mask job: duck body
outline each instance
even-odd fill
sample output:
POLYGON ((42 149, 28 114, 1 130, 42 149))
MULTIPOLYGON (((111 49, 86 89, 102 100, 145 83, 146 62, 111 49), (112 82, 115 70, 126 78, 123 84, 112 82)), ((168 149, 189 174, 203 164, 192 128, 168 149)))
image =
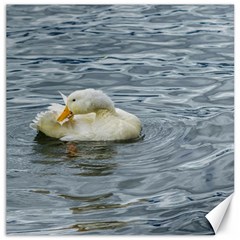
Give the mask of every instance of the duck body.
POLYGON ((66 106, 58 104, 53 104, 47 109, 49 110, 38 114, 31 125, 32 128, 42 132, 47 136, 60 139, 64 141, 111 141, 133 139, 140 137, 141 127, 141 121, 134 115, 118 108, 115 108, 113 103, 109 97, 99 90, 89 89, 76 91, 67 97, 63 96, 65 100, 66 106), (66 108, 71 114, 69 118, 61 117, 66 108))

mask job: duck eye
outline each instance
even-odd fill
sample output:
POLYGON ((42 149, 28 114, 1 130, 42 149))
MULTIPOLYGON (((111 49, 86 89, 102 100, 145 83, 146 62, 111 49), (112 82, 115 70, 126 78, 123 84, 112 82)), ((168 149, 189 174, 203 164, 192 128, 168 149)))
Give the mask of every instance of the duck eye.
POLYGON ((77 100, 75 99, 71 100, 74 102, 77 100))

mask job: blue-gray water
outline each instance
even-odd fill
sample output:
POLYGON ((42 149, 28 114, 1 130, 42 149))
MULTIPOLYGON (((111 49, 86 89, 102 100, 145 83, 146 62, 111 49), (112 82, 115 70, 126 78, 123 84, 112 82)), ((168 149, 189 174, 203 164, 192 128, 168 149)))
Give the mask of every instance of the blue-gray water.
POLYGON ((7 10, 7 234, 31 234, 52 235, 79 234, 213 234, 212 229, 203 216, 233 191, 233 57, 233 5, 115 5, 111 6, 37 5, 8 5, 7 10), (116 106, 137 115, 143 123, 142 140, 125 142, 67 143, 37 134, 28 126, 32 119, 52 102, 63 103, 58 91, 68 94, 75 90, 89 87, 103 90, 112 98, 116 106))

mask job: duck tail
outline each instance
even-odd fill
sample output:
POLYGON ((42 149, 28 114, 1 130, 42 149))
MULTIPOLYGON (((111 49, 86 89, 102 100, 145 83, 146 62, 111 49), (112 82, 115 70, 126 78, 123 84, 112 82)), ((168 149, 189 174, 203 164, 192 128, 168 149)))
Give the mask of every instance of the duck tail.
POLYGON ((44 111, 37 114, 35 118, 36 119, 33 119, 29 126, 33 129, 38 131, 42 131, 47 125, 47 128, 55 127, 59 125, 58 121, 57 123, 57 118, 59 114, 63 111, 64 107, 63 105, 57 104, 53 103, 55 104, 51 104, 48 108, 48 111, 44 111))

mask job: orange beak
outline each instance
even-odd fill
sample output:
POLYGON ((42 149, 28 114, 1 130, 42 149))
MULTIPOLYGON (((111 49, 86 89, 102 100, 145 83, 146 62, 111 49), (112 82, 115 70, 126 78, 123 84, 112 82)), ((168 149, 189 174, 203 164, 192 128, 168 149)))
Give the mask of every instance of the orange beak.
POLYGON ((69 118, 73 116, 73 113, 69 110, 67 106, 66 106, 64 110, 58 118, 57 120, 58 122, 62 122, 64 119, 69 118))

